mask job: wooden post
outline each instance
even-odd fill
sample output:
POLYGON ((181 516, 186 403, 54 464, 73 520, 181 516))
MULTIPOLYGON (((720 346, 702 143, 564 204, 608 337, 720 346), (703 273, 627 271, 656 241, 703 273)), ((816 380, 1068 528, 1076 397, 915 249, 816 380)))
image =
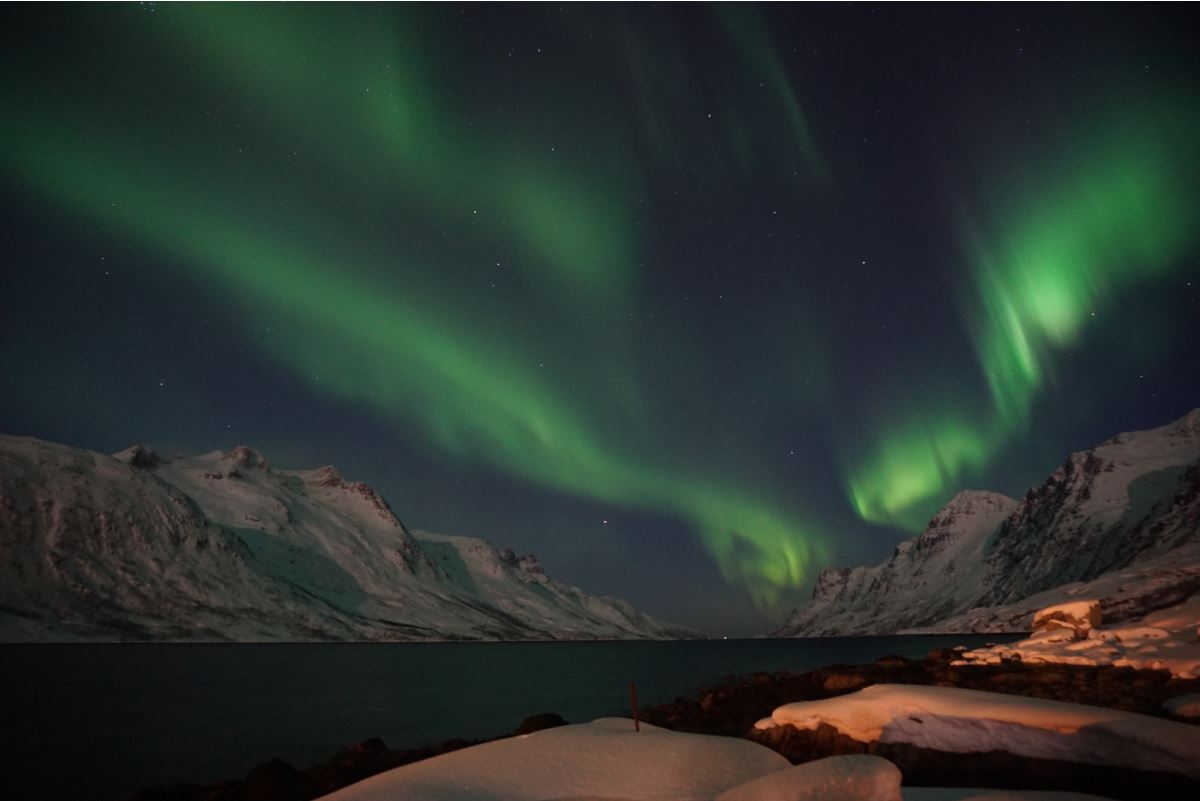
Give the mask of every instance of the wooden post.
POLYGON ((631 680, 629 683, 631 710, 632 708, 632 715, 635 727, 635 731, 640 732, 640 726, 638 714, 638 708, 635 682, 631 680))

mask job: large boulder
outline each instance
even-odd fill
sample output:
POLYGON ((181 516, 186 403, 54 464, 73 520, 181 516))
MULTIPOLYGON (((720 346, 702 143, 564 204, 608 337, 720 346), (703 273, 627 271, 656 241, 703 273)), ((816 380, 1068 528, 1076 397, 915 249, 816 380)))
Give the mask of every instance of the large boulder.
POLYGON ((1072 639, 1077 640, 1086 639, 1089 632, 1100 624, 1102 618, 1099 600, 1081 600, 1045 608, 1035 613, 1032 624, 1033 639, 1042 640, 1072 639))

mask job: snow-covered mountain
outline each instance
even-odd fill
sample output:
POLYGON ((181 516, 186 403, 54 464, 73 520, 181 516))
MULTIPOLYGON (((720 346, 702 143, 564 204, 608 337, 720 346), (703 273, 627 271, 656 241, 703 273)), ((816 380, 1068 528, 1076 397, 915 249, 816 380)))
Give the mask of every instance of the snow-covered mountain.
POLYGON ((0 435, 0 641, 97 639, 359 640, 667 638, 695 634, 646 616, 622 600, 594 597, 547 577, 535 558, 498 550, 483 540, 409 531, 370 485, 347 481, 332 467, 296 472, 273 470, 259 452, 246 447, 194 457, 165 460, 139 446, 112 456, 34 439, 0 435))
POLYGON ((1200 412, 1198 408, 1170 425, 1147 431, 1121 434, 1089 450, 1073 454, 1039 487, 1032 488, 1021 502, 990 492, 960 492, 919 536, 898 546, 890 560, 872 567, 828 567, 819 574, 811 602, 799 608, 773 633, 778 636, 892 633, 902 631, 1026 631, 1032 611, 1080 595, 1102 598, 1106 619, 1130 619, 1179 602, 1200 590, 1200 412))

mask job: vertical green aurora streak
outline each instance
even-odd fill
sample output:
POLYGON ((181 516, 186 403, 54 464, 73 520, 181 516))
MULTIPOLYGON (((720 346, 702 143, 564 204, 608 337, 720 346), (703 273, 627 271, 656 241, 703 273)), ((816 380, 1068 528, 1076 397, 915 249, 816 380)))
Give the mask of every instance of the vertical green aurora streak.
POLYGON ((1113 121, 1074 145, 1068 167, 1015 187, 1007 175, 996 184, 1007 189, 985 230, 968 221, 963 224, 962 237, 975 284, 963 301, 964 319, 973 341, 990 400, 981 414, 951 404, 942 396, 929 397, 878 433, 867 454, 850 459, 846 471, 847 490, 859 515, 867 520, 919 529, 966 473, 983 467, 1000 446, 1025 426, 1038 391, 1052 378, 1055 353, 1079 341, 1090 318, 1110 305, 1124 289, 1160 278, 1175 268, 1185 247, 1193 242, 1198 216, 1196 142, 1200 140, 1200 127, 1188 98, 1173 98, 1149 109, 1126 109, 1113 121))

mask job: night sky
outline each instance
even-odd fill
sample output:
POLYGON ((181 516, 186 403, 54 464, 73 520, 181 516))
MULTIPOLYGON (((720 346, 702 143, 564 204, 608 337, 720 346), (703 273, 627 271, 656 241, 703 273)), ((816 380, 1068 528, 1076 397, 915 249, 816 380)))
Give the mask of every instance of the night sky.
POLYGON ((1066 457, 1119 431, 1163 425, 1200 404, 1200 52, 1194 6, 1030 6, 217 6, 10 6, 0 26, 3 122, 0 126, 0 430, 111 452, 141 441, 168 455, 252 444, 280 469, 333 465, 379 488, 409 527, 477 536, 539 554, 550 575, 719 635, 764 632, 805 596, 822 565, 882 560, 961 488, 989 488, 1020 496, 1066 457))

